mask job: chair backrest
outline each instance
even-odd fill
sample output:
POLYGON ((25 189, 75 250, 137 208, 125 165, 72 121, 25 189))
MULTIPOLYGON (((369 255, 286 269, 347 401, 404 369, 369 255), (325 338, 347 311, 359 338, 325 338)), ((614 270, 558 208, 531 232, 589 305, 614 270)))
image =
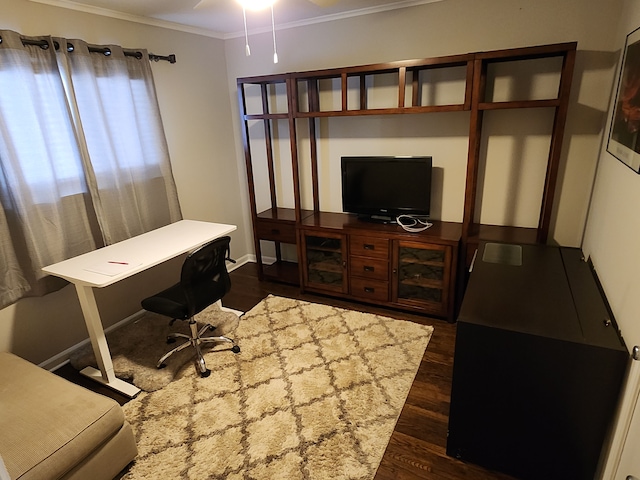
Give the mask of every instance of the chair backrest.
POLYGON ((180 282, 186 299, 189 312, 189 316, 193 316, 220 299, 230 290, 231 282, 226 266, 226 259, 229 255, 230 249, 230 236, 224 236, 210 242, 190 253, 185 260, 182 269, 180 282))

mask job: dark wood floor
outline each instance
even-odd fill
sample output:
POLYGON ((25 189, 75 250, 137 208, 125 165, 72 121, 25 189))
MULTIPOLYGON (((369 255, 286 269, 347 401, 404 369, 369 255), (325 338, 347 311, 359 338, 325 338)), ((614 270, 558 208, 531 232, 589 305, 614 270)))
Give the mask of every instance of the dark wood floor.
MULTIPOLYGON (((298 287, 270 282, 258 282, 256 264, 247 264, 231 272, 233 290, 224 298, 223 305, 246 312, 269 294, 295 298, 394 317, 435 326, 433 334, 404 407, 375 478, 376 480, 459 479, 488 480, 513 480, 509 476, 489 471, 477 466, 459 461, 445 455, 456 326, 443 320, 310 294, 301 294, 298 287)), ((108 389, 103 390, 95 383, 80 376, 68 365, 56 372, 75 382, 112 397, 124 404, 127 399, 108 389)))

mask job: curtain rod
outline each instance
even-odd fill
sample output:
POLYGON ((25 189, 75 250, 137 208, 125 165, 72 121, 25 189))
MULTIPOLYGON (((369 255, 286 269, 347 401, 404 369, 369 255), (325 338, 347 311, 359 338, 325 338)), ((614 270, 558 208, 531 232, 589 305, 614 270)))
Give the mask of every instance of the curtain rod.
MULTIPOLYGON (((148 56, 149 60, 158 61, 162 60, 167 61, 172 64, 176 63, 176 57, 174 53, 166 56, 157 55, 149 52, 148 56)), ((46 40, 35 40, 21 37, 22 45, 30 45, 39 46, 45 49, 49 47, 49 42, 46 40)), ((104 47, 88 46, 89 52, 96 53, 101 53, 107 56, 111 54, 110 48, 104 47)), ((123 49, 124 55, 142 59, 142 52, 129 49, 123 49)), ((67 51, 71 52, 75 49, 71 43, 67 43, 67 51)), ((59 50, 59 42, 53 41, 56 50, 59 50)))

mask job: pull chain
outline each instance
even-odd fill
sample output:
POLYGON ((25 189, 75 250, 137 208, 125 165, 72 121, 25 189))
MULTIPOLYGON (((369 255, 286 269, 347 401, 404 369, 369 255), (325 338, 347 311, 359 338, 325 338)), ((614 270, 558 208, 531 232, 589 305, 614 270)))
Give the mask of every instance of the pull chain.
POLYGON ((271 6, 272 30, 273 40, 274 53, 274 57, 273 58, 274 64, 278 64, 278 57, 276 45, 275 24, 273 3, 271 6))

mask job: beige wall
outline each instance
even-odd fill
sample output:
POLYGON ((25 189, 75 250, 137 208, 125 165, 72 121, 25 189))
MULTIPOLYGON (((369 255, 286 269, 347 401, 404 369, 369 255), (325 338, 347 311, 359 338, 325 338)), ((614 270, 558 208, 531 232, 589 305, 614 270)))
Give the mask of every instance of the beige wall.
MULTIPOLYGON (((637 212, 640 201, 640 176, 606 151, 606 141, 613 113, 615 98, 613 93, 609 102, 608 120, 600 152, 598 166, 584 239, 584 252, 593 262, 614 315, 629 350, 640 343, 640 305, 638 293, 640 289, 640 250, 637 245, 640 234, 640 217, 637 212)), ((638 461, 637 451, 640 440, 638 436, 638 393, 634 389, 634 378, 631 372, 630 382, 623 391, 613 451, 604 475, 615 475, 616 480, 624 478, 629 474, 637 475, 638 461), (618 453, 621 460, 621 468, 617 469, 618 453), (627 432, 627 422, 635 422, 627 432), (629 411, 635 407, 635 413, 629 411)), ((640 26, 640 6, 636 0, 624 0, 624 9, 616 35, 615 45, 619 50, 617 58, 621 61, 626 36, 640 26)))
MULTIPOLYGON (((640 345, 640 250, 637 243, 640 238, 640 216, 637 209, 640 204, 640 176, 607 152, 605 139, 601 148, 597 174, 591 207, 585 237, 585 253, 591 257, 602 283, 608 299, 629 348, 635 345, 640 345)), ((616 38, 616 45, 620 50, 620 55, 625 43, 625 36, 640 26, 640 5, 634 0, 625 0, 625 9, 616 38)), ((613 111, 614 99, 612 95, 606 132, 608 131, 613 111)))
MULTIPOLYGON (((245 57, 243 38, 222 40, 52 7, 23 0, 3 0, 1 28, 10 28, 26 35, 50 34, 81 38, 94 43, 115 43, 129 47, 145 47, 157 54, 176 53, 178 64, 154 63, 153 70, 184 217, 238 224, 239 230, 233 235, 232 254, 238 258, 253 251, 236 98, 235 78, 242 76, 373 63, 578 40, 579 49, 558 191, 558 208, 554 215, 553 238, 562 245, 580 245, 612 82, 617 44, 616 31, 622 0, 593 2, 589 0, 490 0, 449 0, 417 7, 277 32, 279 64, 272 64, 271 34, 250 34, 252 57, 245 57)), ((467 113, 412 116, 404 119, 373 118, 347 124, 343 118, 323 121, 321 131, 334 141, 321 143, 323 209, 340 210, 339 195, 335 195, 337 159, 345 152, 364 153, 367 148, 386 154, 433 154, 435 164, 440 169, 435 216, 447 220, 460 220, 466 156, 467 113)), ((76 344, 86 333, 72 287, 68 287, 44 298, 26 299, 0 312, 0 350, 10 350, 39 363, 76 344)), ((501 194, 515 182, 528 182, 512 159, 523 158, 525 165, 535 163, 536 152, 545 137, 544 114, 535 113, 530 121, 541 122, 540 133, 534 124, 534 135, 513 128, 526 119, 497 115, 487 120, 493 134, 485 142, 489 162, 504 160, 509 164, 493 168, 500 174, 484 183, 484 205, 504 205, 501 194)), ((139 310, 139 299, 172 277, 178 265, 166 265, 157 272, 137 276, 124 285, 101 292, 99 300, 107 326, 139 310)), ((483 220, 530 222, 532 198, 518 198, 518 208, 513 211, 490 209, 482 210, 483 220)), ((284 203, 291 202, 285 167, 281 175, 284 203)))

